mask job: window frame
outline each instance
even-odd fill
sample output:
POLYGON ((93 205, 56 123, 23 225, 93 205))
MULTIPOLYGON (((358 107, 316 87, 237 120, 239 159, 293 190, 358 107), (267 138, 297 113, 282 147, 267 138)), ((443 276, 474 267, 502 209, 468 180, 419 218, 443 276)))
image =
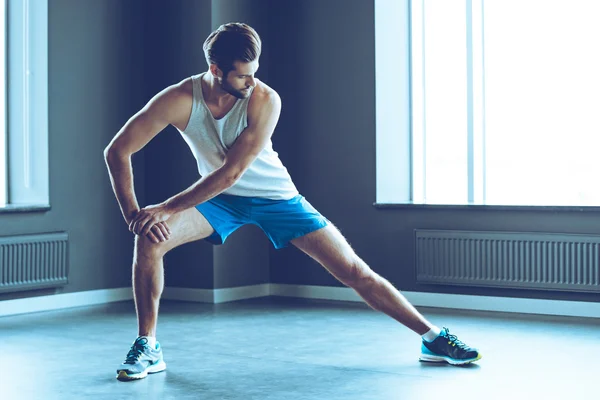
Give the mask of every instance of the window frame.
MULTIPOLYGON (((482 104, 485 98, 478 102, 475 96, 485 92, 483 64, 473 69, 473 63, 468 63, 468 110, 469 114, 468 131, 469 159, 467 160, 469 189, 468 202, 464 204, 449 204, 427 203, 414 192, 424 185, 415 182, 414 147, 419 147, 419 143, 413 135, 413 49, 412 24, 413 0, 375 0, 376 119, 376 189, 374 207, 382 209, 390 209, 395 208, 475 210, 518 211, 600 211, 600 206, 566 205, 508 205, 485 204, 485 123, 474 118, 476 104, 482 104), (395 89, 395 98, 386 90, 383 79, 378 79, 378 75, 383 76, 391 71, 386 65, 395 65, 396 75, 399 70, 402 75, 402 83, 399 91, 395 89), (406 60, 403 71, 397 63, 398 54, 406 60), (480 155, 473 151, 476 146, 481 150, 480 155), (404 122, 393 126, 399 120, 404 122), (395 47, 395 52, 388 51, 395 47)), ((469 23, 467 42, 467 56, 470 60, 483 54, 483 42, 475 40, 473 29, 480 32, 483 28, 483 21, 480 27, 469 23)), ((473 22, 473 12, 483 12, 483 2, 479 0, 467 0, 467 22, 473 22)))
POLYGON ((6 204, 0 207, 0 212, 37 211, 50 209, 49 192, 49 171, 48 132, 49 128, 48 109, 48 0, 23 0, 6 0, 6 6, 6 92, 6 130, 5 134, 6 150, 6 204))

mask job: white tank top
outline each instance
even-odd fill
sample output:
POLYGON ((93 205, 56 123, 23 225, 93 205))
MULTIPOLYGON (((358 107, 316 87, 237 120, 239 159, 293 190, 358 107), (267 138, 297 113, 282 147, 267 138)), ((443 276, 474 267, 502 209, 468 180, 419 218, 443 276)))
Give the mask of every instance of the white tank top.
MULTIPOLYGON (((250 97, 243 99, 237 99, 232 109, 222 118, 216 121, 204 100, 201 83, 203 74, 192 76, 193 88, 193 103, 190 118, 184 131, 179 131, 190 148, 197 162, 198 170, 201 176, 205 176, 222 166, 226 154, 241 133, 247 126, 247 110, 250 97)), ((272 143, 270 139, 266 146, 234 185, 223 192, 225 194, 249 197, 258 197, 279 200, 287 200, 296 196, 298 192, 287 170, 272 147, 272 143)))

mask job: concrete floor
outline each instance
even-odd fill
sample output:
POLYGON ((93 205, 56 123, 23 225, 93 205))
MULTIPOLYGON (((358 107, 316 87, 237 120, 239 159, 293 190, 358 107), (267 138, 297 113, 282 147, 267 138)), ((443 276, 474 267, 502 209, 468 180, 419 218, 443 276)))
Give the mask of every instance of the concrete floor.
POLYGON ((420 309, 435 325, 448 327, 465 342, 480 349, 484 357, 478 363, 463 367, 418 362, 421 338, 388 317, 360 304, 277 298, 266 298, 217 305, 165 302, 161 305, 158 337, 163 347, 168 370, 136 382, 118 382, 114 371, 124 358, 137 333, 134 305, 130 302, 0 318, 0 400, 49 399, 244 399, 294 400, 299 399, 349 400, 362 399, 562 399, 570 400, 600 398, 599 369, 596 363, 600 356, 600 320, 430 309, 420 309))

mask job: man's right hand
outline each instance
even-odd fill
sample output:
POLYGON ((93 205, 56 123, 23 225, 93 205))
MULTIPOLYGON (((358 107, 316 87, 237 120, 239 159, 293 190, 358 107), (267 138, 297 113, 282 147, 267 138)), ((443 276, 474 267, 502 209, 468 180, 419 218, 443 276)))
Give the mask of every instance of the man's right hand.
MULTIPOLYGON (((159 222, 152 226, 152 227, 147 235, 148 239, 153 243, 158 243, 166 241, 170 238, 171 231, 166 221, 162 221, 164 222, 159 222)), ((126 221, 128 226, 130 225, 132 221, 140 210, 138 210, 129 215, 126 221)))

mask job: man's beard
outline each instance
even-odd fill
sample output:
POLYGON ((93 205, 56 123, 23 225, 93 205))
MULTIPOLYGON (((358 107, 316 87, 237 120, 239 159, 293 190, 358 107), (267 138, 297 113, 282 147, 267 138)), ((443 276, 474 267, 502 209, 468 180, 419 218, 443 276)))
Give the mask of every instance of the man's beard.
POLYGON ((239 99, 243 99, 247 97, 249 92, 245 93, 242 91, 234 89, 225 79, 221 79, 221 88, 226 92, 230 94, 239 99))

